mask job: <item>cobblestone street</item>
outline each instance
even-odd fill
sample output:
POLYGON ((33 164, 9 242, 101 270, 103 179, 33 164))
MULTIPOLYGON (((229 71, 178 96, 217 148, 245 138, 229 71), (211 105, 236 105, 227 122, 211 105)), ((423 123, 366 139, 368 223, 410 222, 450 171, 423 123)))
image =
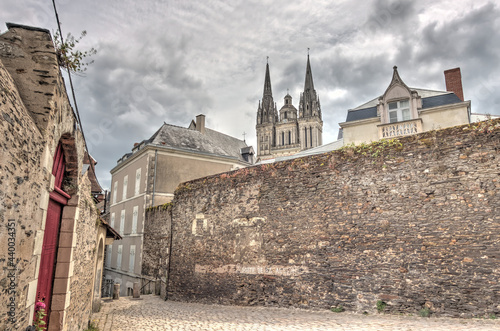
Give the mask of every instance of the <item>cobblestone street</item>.
POLYGON ((136 331, 159 330, 425 330, 429 331, 434 330, 456 331, 463 330, 500 330, 500 320, 474 319, 431 318, 424 318, 416 316, 398 316, 378 314, 368 315, 353 314, 348 312, 336 313, 325 311, 312 311, 295 309, 209 305, 168 301, 163 301, 159 296, 147 295, 137 299, 123 297, 116 301, 106 300, 103 304, 100 312, 93 315, 94 323, 98 325, 100 331, 119 331, 132 330, 136 331))

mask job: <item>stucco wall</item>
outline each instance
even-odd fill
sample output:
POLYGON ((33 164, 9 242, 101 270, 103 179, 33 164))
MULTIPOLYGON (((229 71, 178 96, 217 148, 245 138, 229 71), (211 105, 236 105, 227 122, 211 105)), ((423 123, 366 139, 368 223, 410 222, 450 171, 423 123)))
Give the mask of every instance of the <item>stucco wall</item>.
POLYGON ((437 130, 443 128, 454 126, 461 125, 469 123, 469 119, 467 105, 463 105, 460 107, 445 109, 441 109, 427 112, 423 111, 420 116, 422 119, 423 131, 437 130))
POLYGON ((350 125, 343 128, 343 134, 344 144, 346 145, 354 143, 354 144, 367 143, 379 140, 379 128, 376 126, 381 123, 378 118, 376 120, 370 121, 366 123, 361 123, 358 125, 352 126, 350 125))
MULTIPOLYGON (((184 183, 176 192, 171 211, 173 238, 168 289, 170 298, 176 300, 229 304, 328 308, 340 304, 348 310, 375 312, 378 300, 388 303, 386 310, 393 313, 415 313, 428 306, 432 314, 459 316, 486 316, 499 313, 500 295, 498 291, 500 235, 500 120, 478 125, 456 127, 403 138, 399 142, 374 144, 363 149, 350 149, 245 169, 184 183)), ((156 226, 145 245, 145 251, 165 252, 169 242, 157 240, 163 235, 168 236, 168 227, 156 226)), ((166 270, 164 260, 168 256, 164 254, 150 259, 145 256, 143 271, 166 270)), ((156 210, 148 214, 148 221, 161 222, 156 210)))

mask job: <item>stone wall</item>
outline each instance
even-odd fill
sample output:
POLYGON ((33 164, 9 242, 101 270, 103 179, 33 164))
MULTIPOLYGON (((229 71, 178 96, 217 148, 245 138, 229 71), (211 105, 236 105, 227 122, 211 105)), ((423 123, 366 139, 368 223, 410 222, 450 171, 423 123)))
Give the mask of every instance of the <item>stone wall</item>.
POLYGON ((49 195, 54 189, 54 177, 52 173, 53 158, 58 144, 62 144, 66 165, 62 189, 72 197, 63 209, 57 254, 49 330, 84 330, 90 318, 94 277, 96 240, 101 227, 96 221, 97 212, 93 204, 88 171, 83 171, 84 143, 68 98, 49 31, 43 29, 11 25, 8 31, 0 36, 0 300, 0 330, 23 330, 32 323, 35 301, 49 195))
POLYGON ((39 203, 41 199, 42 190, 47 190, 49 185, 46 180, 48 174, 44 173, 40 167, 40 162, 43 152, 43 142, 40 132, 33 130, 33 123, 17 91, 15 84, 6 69, 0 62, 0 224, 0 300, 1 304, 0 309, 0 330, 8 327, 28 325, 32 319, 28 310, 24 309, 27 299, 29 284, 33 279, 36 266, 36 260, 32 259, 34 243, 38 231, 42 226, 39 203), (9 256, 9 247, 13 247, 11 251, 9 256))
MULTIPOLYGON (((383 141, 329 153, 249 168, 184 183, 177 189, 171 211, 173 237, 168 292, 170 298, 177 300, 227 304, 314 308, 326 308, 341 305, 352 312, 374 312, 378 301, 387 303, 385 310, 394 313, 415 313, 424 308, 429 308, 432 314, 471 317, 500 313, 500 268, 500 120, 434 131, 391 141, 383 141)), ((168 226, 161 226, 161 212, 167 220, 170 216, 168 210, 148 212, 146 223, 156 224, 148 229, 156 235, 145 235, 144 271, 165 270, 168 243, 157 238, 168 234, 168 226), (151 251, 157 252, 153 259, 146 256, 151 251)))

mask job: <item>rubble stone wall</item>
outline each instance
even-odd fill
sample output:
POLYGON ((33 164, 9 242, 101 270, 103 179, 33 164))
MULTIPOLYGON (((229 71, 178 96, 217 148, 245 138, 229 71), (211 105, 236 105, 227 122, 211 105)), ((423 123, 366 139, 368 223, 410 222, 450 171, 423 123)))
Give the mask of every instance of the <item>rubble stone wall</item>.
POLYGON ((63 145, 66 167, 62 189, 72 197, 63 209, 57 254, 49 330, 82 330, 87 328, 91 313, 93 287, 96 253, 96 243, 99 225, 96 221, 97 212, 93 206, 88 172, 83 171, 84 143, 68 98, 49 31, 42 29, 10 25, 8 31, 0 35, 0 314, 0 330, 25 330, 32 322, 36 297, 40 258, 43 242, 49 195, 54 188, 54 177, 52 173, 53 157, 59 143, 63 145))
MULTIPOLYGON (((170 272, 167 290, 169 299, 210 303, 312 308, 328 308, 341 305, 347 310, 361 312, 376 312, 377 301, 387 303, 385 310, 394 313, 417 313, 422 309, 429 309, 432 314, 471 317, 500 313, 500 144, 500 120, 461 126, 329 153, 243 169, 184 183, 177 189, 171 210, 148 212, 146 224, 151 221, 156 225, 149 228, 158 237, 169 234, 169 227, 160 226, 162 220, 172 219, 172 244, 170 272)), ((153 259, 145 259, 145 270, 165 270, 168 242, 145 236, 145 246, 158 255, 153 259)))

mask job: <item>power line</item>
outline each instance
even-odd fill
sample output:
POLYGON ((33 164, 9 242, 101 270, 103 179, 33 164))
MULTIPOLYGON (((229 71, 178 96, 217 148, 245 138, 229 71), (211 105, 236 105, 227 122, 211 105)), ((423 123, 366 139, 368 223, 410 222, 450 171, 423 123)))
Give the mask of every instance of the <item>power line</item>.
MULTIPOLYGON (((86 152, 87 152, 91 169, 96 177, 97 177, 93 163, 93 159, 90 154, 86 141, 82 124, 80 117, 74 89, 71 74, 71 70, 67 67, 67 71, 70 84, 76 115, 77 119, 82 135, 86 152)), ((59 34, 61 39, 61 44, 64 44, 64 41, 58 14, 56 7, 55 0, 52 0, 53 5, 57 23, 58 27, 59 34)))

